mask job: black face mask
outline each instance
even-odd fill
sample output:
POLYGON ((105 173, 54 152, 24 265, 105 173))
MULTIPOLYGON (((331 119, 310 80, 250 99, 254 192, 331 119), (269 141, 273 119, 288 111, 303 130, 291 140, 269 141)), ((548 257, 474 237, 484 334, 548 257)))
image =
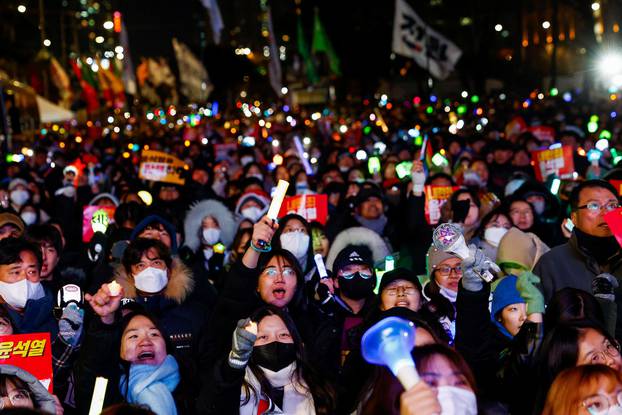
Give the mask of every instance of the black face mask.
POLYGON ((341 293, 345 296, 353 300, 361 300, 371 295, 375 286, 375 278, 373 277, 365 279, 357 271, 351 279, 347 279, 339 276, 339 288, 341 293))
POLYGON ((296 358, 296 350, 293 343, 284 343, 276 341, 263 345, 254 347, 252 352, 251 359, 254 363, 266 369, 277 372, 294 362, 296 358))

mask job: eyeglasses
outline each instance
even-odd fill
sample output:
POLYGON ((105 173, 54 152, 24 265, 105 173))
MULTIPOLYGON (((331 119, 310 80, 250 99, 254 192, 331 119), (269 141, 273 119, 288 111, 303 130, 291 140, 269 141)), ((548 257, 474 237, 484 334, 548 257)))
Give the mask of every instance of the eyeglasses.
POLYGON ((601 394, 597 394, 589 397, 583 400, 580 405, 585 408, 592 415, 603 415, 607 413, 612 406, 622 406, 622 392, 617 392, 615 402, 613 405, 610 399, 607 395, 601 394))
POLYGON ((621 205, 616 201, 611 201, 601 205, 597 202, 593 201, 581 206, 578 206, 577 209, 586 209, 592 212, 600 211, 604 210, 607 212, 617 209, 621 205))
POLYGON ((18 407, 27 405, 31 399, 30 394, 27 390, 21 389, 17 389, 6 393, 12 405, 18 407))
POLYGON ((373 276, 372 274, 359 271, 348 274, 343 274, 339 276, 345 279, 350 280, 356 276, 358 273, 362 279, 369 279, 373 276))
POLYGON ((416 287, 410 286, 398 286, 394 287, 386 288, 383 292, 387 294, 388 296, 393 297, 397 296, 400 292, 403 295, 414 295, 417 291, 416 287))
POLYGON ((611 358, 616 358, 620 356, 620 347, 617 343, 613 344, 607 340, 603 349, 598 351, 591 352, 588 356, 590 364, 606 364, 609 356, 611 358))
POLYGON ((532 216, 533 214, 533 212, 529 209, 525 210, 521 210, 514 209, 510 210, 510 215, 523 216, 532 216))
POLYGON ((452 271, 453 271, 458 275, 462 275, 462 267, 459 265, 455 267, 451 267, 447 265, 443 265, 436 268, 439 273, 443 276, 449 276, 452 271))
POLYGON ((293 268, 288 267, 284 267, 280 273, 275 267, 271 267, 264 270, 262 274, 270 278, 274 278, 278 275, 280 275, 285 278, 292 277, 296 277, 296 274, 293 268))

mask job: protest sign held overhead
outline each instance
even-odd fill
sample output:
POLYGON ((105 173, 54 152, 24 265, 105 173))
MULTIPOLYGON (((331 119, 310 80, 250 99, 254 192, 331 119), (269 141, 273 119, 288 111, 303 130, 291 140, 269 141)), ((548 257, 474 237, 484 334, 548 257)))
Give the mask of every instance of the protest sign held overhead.
POLYGON ((447 78, 462 55, 462 51, 451 41, 425 23, 405 0, 396 0, 395 7, 395 15, 393 31, 393 42, 392 51, 397 54, 414 59, 419 66, 425 69, 433 76, 439 79, 447 78))
POLYGON ((549 175, 554 175, 561 179, 571 178, 574 172, 573 149, 569 146, 560 146, 550 149, 537 150, 532 152, 532 161, 535 171, 537 180, 544 182, 549 175))

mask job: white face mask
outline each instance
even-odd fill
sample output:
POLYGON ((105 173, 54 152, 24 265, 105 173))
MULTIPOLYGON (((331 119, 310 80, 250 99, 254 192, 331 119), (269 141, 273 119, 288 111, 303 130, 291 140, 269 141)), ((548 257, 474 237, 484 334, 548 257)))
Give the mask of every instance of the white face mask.
POLYGON ((441 415, 477 415, 477 403, 475 394, 471 391, 461 388, 450 386, 441 386, 437 388, 438 396, 438 400, 442 409, 441 415))
POLYGON ((159 293, 168 283, 167 271, 158 268, 148 267, 134 276, 134 283, 136 288, 141 291, 148 293, 159 293))
POLYGON ((11 201, 16 205, 21 206, 23 205, 29 200, 30 196, 28 191, 20 189, 11 192, 10 197, 11 201))
POLYGON ((24 308, 28 299, 37 300, 45 296, 43 288, 39 282, 35 283, 25 279, 14 283, 0 282, 0 294, 6 303, 15 308, 24 308))
POLYGON ((250 174, 246 177, 252 178, 256 178, 261 181, 265 180, 263 175, 258 173, 253 173, 255 174, 250 174))
POLYGON ((221 230, 217 228, 208 228, 202 230, 202 236, 205 243, 210 246, 215 244, 219 242, 220 238, 221 230))
POLYGON ((244 166, 245 166, 253 161, 255 159, 251 156, 244 156, 242 157, 241 157, 240 161, 243 167, 244 166))
POLYGON ((532 203, 532 204, 537 215, 541 215, 545 211, 546 207, 545 202, 544 200, 537 200, 533 202, 532 203))
POLYGON ((442 286, 439 286, 439 291, 442 296, 448 299, 452 303, 456 302, 457 298, 457 291, 454 291, 442 286))
POLYGON ((28 226, 33 224, 36 223, 37 217, 36 213, 32 212, 22 212, 20 216, 26 225, 28 226))
POLYGON ((484 238, 491 246, 498 247, 502 237, 509 231, 505 228, 501 227, 490 227, 485 230, 484 234, 484 238))
POLYGON ((242 210, 241 211, 242 216, 254 222, 257 222, 261 217, 262 211, 260 208, 253 206, 254 207, 249 207, 242 210))
POLYGON ((307 253, 310 240, 310 236, 301 232, 288 232, 281 234, 280 238, 281 246, 285 249, 292 253, 297 259, 302 259, 307 253))
POLYGON ((28 280, 27 279, 28 293, 28 300, 38 300, 44 297, 45 293, 43 287, 40 282, 32 282, 28 280))
POLYGON ((615 405, 617 406, 610 407, 606 413, 606 415, 622 415, 622 407, 619 406, 619 405, 615 405))

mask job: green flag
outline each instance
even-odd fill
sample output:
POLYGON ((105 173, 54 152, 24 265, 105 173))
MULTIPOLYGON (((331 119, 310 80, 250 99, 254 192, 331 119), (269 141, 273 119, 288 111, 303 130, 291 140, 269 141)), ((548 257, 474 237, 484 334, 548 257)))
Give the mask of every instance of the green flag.
POLYGON ((324 52, 328 59, 330 70, 336 75, 341 75, 339 59, 334 50, 320 20, 318 11, 316 8, 315 10, 314 29, 312 47, 312 53, 324 52))
POLYGON ((99 89, 99 84, 98 82, 96 73, 93 72, 91 68, 86 62, 81 59, 80 60, 80 67, 82 75, 82 78, 94 88, 97 90, 99 89))
POLYGON ((302 22, 300 14, 297 17, 297 43, 298 51, 302 58, 305 66, 305 70, 309 81, 312 85, 318 82, 318 78, 314 63, 310 55, 306 40, 304 34, 302 22))

